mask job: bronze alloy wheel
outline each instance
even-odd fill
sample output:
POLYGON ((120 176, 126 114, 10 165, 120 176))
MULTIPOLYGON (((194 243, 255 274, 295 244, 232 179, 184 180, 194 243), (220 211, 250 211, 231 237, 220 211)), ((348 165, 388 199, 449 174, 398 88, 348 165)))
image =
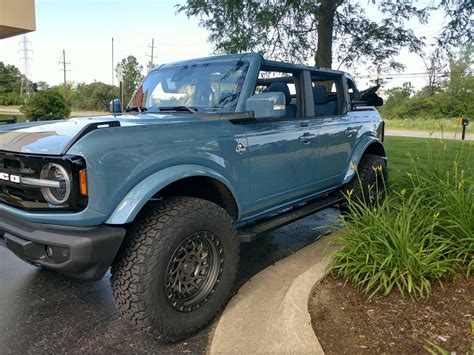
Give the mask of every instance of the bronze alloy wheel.
POLYGON ((207 302, 209 298, 213 293, 220 280, 224 260, 223 249, 218 238, 211 233, 206 231, 200 231, 189 236, 176 248, 168 264, 166 271, 166 279, 165 290, 167 299, 173 308, 181 312, 190 312, 199 308, 207 302))

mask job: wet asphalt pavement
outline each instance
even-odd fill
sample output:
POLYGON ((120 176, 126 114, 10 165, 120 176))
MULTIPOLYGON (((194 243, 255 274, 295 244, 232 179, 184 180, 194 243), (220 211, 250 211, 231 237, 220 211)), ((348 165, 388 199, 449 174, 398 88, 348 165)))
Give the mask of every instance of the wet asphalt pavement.
MULTIPOLYGON (((0 247, 0 354, 53 353, 115 353, 204 353, 216 323, 183 342, 169 345, 163 345, 146 336, 141 335, 121 319, 113 304, 109 283, 108 273, 101 281, 85 281, 69 278, 51 271, 41 270, 18 259, 7 249, 0 247)), ((268 266, 309 244, 334 229, 340 212, 335 209, 328 209, 270 233, 253 242, 241 244, 241 260, 235 288, 236 290, 254 275, 268 266)))

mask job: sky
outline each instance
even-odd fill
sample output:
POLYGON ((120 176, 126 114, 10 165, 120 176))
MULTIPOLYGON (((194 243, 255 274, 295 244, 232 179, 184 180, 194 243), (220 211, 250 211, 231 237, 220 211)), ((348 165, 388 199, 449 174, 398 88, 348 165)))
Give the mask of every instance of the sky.
MULTIPOLYGON (((196 57, 212 55, 213 47, 207 40, 208 32, 199 26, 199 18, 188 18, 183 14, 177 14, 175 5, 185 0, 36 0, 36 31, 27 35, 31 52, 30 71, 32 81, 45 81, 52 85, 63 82, 62 66, 58 63, 62 60, 62 51, 65 50, 68 64, 67 81, 86 82, 100 81, 112 84, 112 71, 111 42, 114 37, 114 53, 115 63, 128 55, 134 55, 144 67, 149 60, 150 48, 152 37, 155 42, 155 63, 164 63, 196 57)), ((407 66, 404 75, 394 75, 385 88, 401 85, 404 81, 410 81, 418 89, 426 85, 426 77, 412 74, 425 72, 424 62, 417 56, 403 51, 398 59, 407 66)), ((17 66, 23 71, 20 49, 21 35, 0 41, 0 61, 17 66)), ((422 25, 415 21, 410 21, 409 26, 416 34, 425 36, 429 40, 441 30, 443 19, 442 14, 436 13, 427 25, 422 25)), ((361 67, 356 70, 359 87, 364 88, 370 84, 365 69, 361 67)), ((420 0, 419 5, 427 5, 430 0, 420 0)), ((374 10, 369 7, 368 13, 374 10)))

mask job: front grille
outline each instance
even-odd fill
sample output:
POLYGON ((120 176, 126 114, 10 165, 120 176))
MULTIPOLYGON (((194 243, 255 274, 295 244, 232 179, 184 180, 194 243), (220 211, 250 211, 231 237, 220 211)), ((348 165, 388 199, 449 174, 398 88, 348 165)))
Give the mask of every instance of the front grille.
MULTIPOLYGON (((20 154, 0 151, 0 173, 19 176, 23 178, 29 178, 40 179, 41 171, 45 165, 52 162, 63 165, 72 175, 73 181, 77 187, 75 176, 80 168, 84 168, 85 164, 81 158, 61 157, 44 157, 32 155, 20 154)), ((68 204, 60 207, 52 207, 44 198, 39 187, 27 186, 0 179, 0 203, 26 210, 49 210, 52 208, 61 209, 80 210, 84 209, 88 199, 81 198, 77 193, 73 193, 68 204)))
MULTIPOLYGON (((36 188, 22 186, 18 184, 6 181, 0 180, 0 202, 4 203, 8 205, 25 209, 38 208, 47 208, 48 206, 42 195, 40 190, 36 188)), ((17 175, 30 178, 39 178, 41 170, 45 162, 44 158, 27 156, 4 152, 0 152, 0 172, 12 175, 17 175)))

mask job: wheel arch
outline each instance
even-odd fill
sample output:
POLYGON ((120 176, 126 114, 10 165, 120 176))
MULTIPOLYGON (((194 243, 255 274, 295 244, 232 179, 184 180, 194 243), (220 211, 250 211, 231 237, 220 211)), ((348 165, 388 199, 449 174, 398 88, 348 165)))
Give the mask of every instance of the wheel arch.
POLYGON ((346 184, 350 182, 356 174, 357 168, 363 156, 368 154, 380 156, 386 159, 386 152, 384 147, 381 141, 375 137, 371 136, 365 138, 358 143, 355 148, 353 152, 348 166, 346 172, 344 179, 343 184, 346 184))
POLYGON ((225 209, 234 220, 238 219, 240 215, 240 204, 231 183, 223 176, 212 169, 203 166, 195 165, 181 165, 167 168, 149 176, 133 188, 121 201, 107 220, 105 224, 120 225, 133 222, 136 217, 147 203, 154 198, 174 196, 185 196, 201 198, 209 201, 215 203, 225 209))

